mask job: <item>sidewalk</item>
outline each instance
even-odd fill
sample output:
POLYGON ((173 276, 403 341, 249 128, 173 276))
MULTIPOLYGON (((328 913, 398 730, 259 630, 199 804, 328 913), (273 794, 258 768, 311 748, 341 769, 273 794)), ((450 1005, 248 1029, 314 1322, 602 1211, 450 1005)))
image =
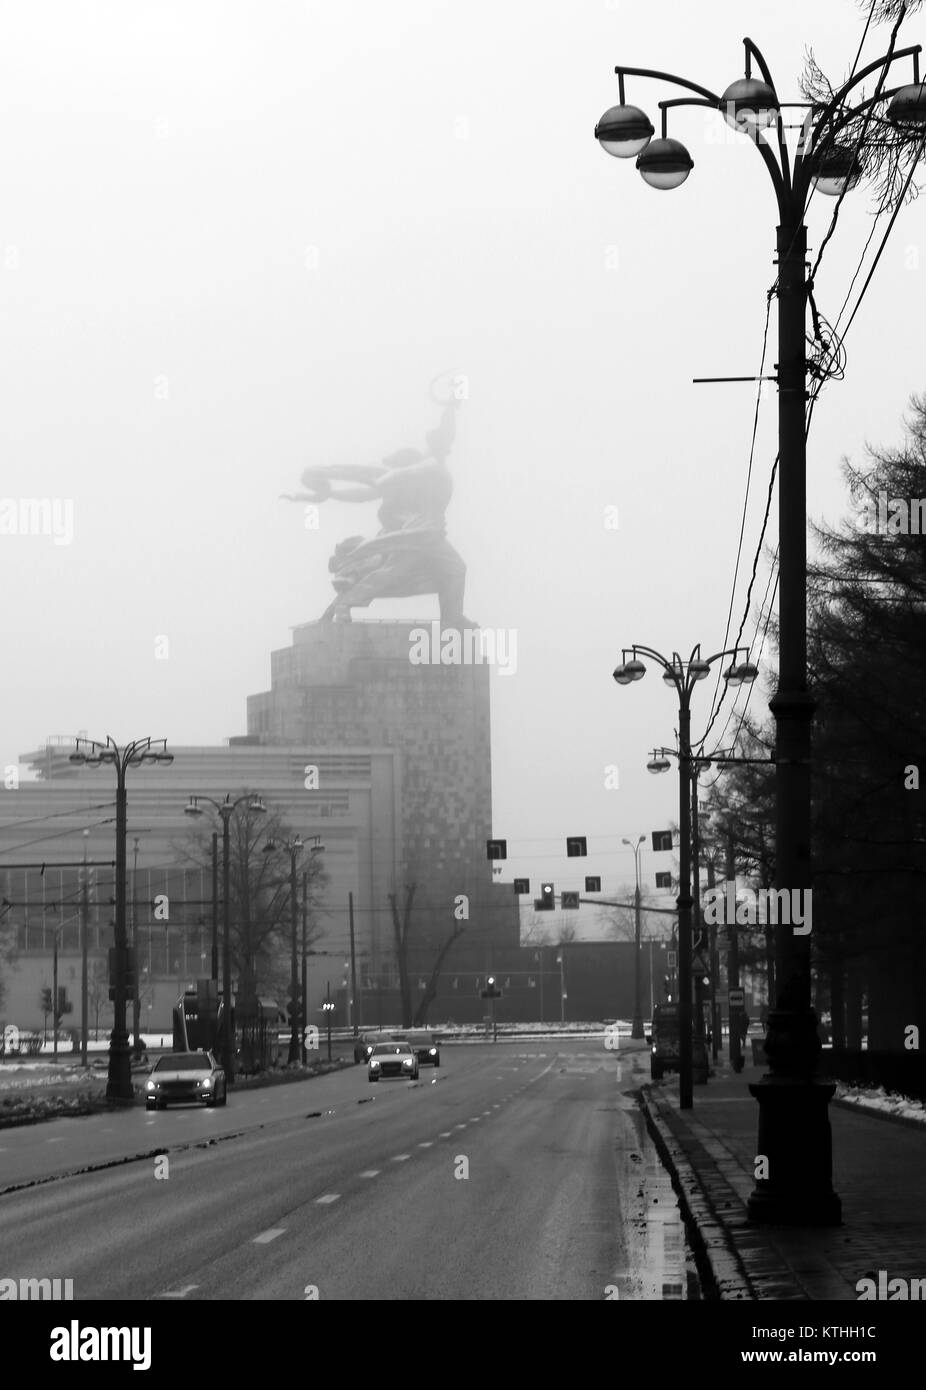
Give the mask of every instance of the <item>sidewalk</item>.
POLYGON ((833 1187, 841 1199, 843 1224, 834 1228, 810 1229, 754 1225, 746 1219, 746 1202, 752 1190, 758 1107, 747 1087, 761 1078, 764 1067, 749 1065, 737 1076, 723 1056, 707 1085, 695 1085, 693 1110, 678 1111, 678 1077, 642 1088, 642 1105, 651 1133, 673 1178, 693 1244, 708 1264, 715 1295, 725 1300, 858 1300, 857 1281, 886 1270, 886 1278, 923 1279, 926 1275, 926 1204, 923 1200, 923 1179, 926 1174, 926 1132, 873 1116, 835 1102, 829 1107, 833 1144, 833 1187))

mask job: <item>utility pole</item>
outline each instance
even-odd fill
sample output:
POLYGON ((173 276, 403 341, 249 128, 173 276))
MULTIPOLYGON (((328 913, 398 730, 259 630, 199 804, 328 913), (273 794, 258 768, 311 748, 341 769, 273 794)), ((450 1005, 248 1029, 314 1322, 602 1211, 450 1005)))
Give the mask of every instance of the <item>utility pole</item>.
POLYGON ((140 1030, 140 1014, 141 1010, 140 991, 140 983, 141 973, 138 967, 137 954, 137 867, 139 836, 134 836, 134 843, 132 890, 132 951, 135 962, 135 986, 132 1003, 133 1017, 133 1031, 134 1049, 136 1058, 141 1057, 142 1053, 140 1030))
POLYGON ((700 844, 698 792, 699 762, 695 759, 689 762, 691 803, 691 822, 692 934, 698 960, 691 963, 694 980, 694 1049, 693 1066, 697 1081, 707 1083, 709 1072, 705 1034, 703 969, 705 965, 700 893, 700 844))
POLYGON ((89 901, 88 864, 87 844, 88 830, 84 830, 84 847, 80 899, 81 974, 81 1064, 84 1069, 88 1066, 88 1005, 89 1001, 88 980, 88 947, 89 901))
POLYGON ((218 927, 219 916, 218 907, 218 833, 214 830, 211 837, 212 843, 212 933, 211 956, 211 979, 216 985, 216 1001, 218 992, 219 966, 218 927))
MULTIPOLYGON (((740 1009, 729 1008, 730 1041, 730 1056, 731 1064, 735 1071, 740 1071, 744 1062, 743 1051, 744 1040, 740 1037, 740 1009)), ((729 935, 728 958, 728 989, 739 989, 739 977, 738 938, 735 921, 728 925, 729 935)), ((736 870, 735 865, 735 848, 733 832, 728 826, 726 832, 726 881, 733 884, 735 893, 736 870)))
POLYGON ((354 913, 352 892, 349 892, 349 922, 350 944, 351 994, 355 1006, 352 1011, 353 1023, 353 1033, 354 1039, 358 1037, 361 1020, 361 1000, 357 990, 354 913))
POLYGON ((630 847, 634 853, 635 867, 635 895, 634 899, 635 915, 634 948, 634 1001, 632 1031, 632 1039, 640 1040, 644 1039, 644 1031, 642 1015, 641 986, 641 916, 640 849, 645 841, 645 835, 640 835, 636 842, 623 838, 622 843, 630 847))
POLYGON ((301 967, 301 1011, 300 1027, 301 1039, 301 1055, 303 1064, 307 1063, 307 1051, 305 1038, 307 1023, 307 956, 308 874, 304 871, 302 877, 302 935, 301 946, 302 950, 301 967))
POLYGON ((543 948, 540 948, 538 952, 540 981, 540 1022, 544 1023, 544 957, 543 948))
POLYGON ((58 1032, 59 1010, 58 985, 58 936, 60 928, 60 920, 58 925, 53 928, 53 981, 52 1004, 53 1028, 53 1058, 56 1063, 58 1059, 58 1032))

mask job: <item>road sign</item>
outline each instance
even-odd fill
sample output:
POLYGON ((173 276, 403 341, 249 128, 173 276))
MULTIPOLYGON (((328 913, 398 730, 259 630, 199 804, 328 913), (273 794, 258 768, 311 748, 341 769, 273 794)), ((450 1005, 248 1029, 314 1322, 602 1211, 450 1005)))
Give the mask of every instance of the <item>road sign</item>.
POLYGON ((670 949, 667 953, 667 968, 674 970, 677 964, 677 953, 670 949))
POLYGON ((730 1007, 743 1007, 745 1003, 745 991, 742 989, 730 989, 728 992, 728 1003, 730 1007))
POLYGON ((307 1025, 304 1030, 304 1043, 307 1050, 319 1050, 319 1028, 315 1025, 307 1025))

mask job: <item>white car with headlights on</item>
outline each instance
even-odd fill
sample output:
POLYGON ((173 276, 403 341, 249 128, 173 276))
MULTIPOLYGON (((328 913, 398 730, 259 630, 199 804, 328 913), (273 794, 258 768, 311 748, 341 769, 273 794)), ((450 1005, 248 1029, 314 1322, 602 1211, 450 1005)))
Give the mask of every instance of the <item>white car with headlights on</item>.
POLYGON ((156 1061, 146 1083, 146 1108, 150 1110, 165 1108, 171 1103, 196 1103, 212 1107, 217 1105, 224 1106, 227 1101, 227 1086, 225 1073, 210 1051, 165 1054, 156 1061))

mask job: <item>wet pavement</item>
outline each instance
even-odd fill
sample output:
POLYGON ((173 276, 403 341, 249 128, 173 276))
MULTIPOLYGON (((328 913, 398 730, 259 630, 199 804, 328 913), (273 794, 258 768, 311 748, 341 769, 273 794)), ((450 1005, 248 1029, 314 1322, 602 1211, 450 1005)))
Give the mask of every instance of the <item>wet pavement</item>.
POLYGON ((829 1106, 833 1143, 833 1185, 842 1202, 842 1226, 818 1228, 769 1227, 748 1222, 745 1205, 752 1190, 758 1107, 747 1087, 763 1075, 762 1067, 748 1066, 736 1076, 723 1058, 709 1083, 695 1087, 693 1109, 679 1111, 677 1077, 643 1088, 642 1099, 648 1127, 679 1191, 693 1246, 706 1263, 705 1297, 729 1300, 858 1300, 866 1278, 900 1279, 907 1284, 926 1275, 926 1206, 922 1199, 922 1181, 926 1166, 926 1132, 834 1103, 829 1106))

